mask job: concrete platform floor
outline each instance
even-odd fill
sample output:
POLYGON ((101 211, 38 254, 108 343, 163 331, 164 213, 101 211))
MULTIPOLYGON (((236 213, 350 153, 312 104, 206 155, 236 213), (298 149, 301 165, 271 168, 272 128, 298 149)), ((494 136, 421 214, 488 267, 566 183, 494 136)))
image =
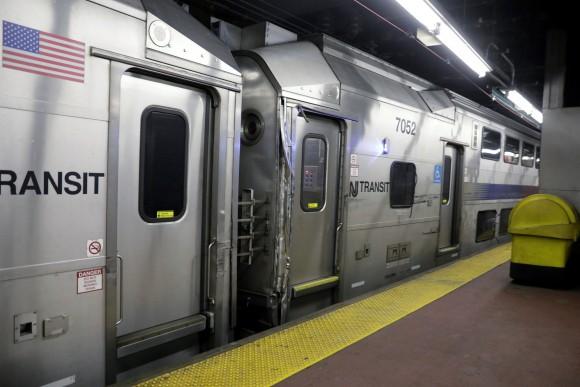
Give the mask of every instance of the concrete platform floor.
POLYGON ((509 264, 504 264, 468 284, 336 354, 283 381, 279 386, 354 386, 377 385, 400 386, 543 386, 580 386, 580 289, 558 290, 523 286, 512 283, 508 277, 509 264))

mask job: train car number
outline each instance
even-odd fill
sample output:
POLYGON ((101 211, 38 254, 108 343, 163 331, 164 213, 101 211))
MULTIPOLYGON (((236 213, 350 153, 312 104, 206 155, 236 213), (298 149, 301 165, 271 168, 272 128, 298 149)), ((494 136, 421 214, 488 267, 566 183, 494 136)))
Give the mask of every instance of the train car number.
POLYGON ((396 125, 396 132, 399 132, 405 134, 412 135, 416 135, 416 129, 417 127, 416 122, 409 120, 404 119, 400 117, 396 117, 397 124, 396 125))

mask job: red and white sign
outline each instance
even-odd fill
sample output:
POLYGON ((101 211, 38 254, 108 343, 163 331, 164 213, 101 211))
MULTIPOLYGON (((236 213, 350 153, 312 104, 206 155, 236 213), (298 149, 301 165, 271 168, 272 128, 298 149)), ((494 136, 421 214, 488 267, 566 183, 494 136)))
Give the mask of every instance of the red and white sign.
POLYGON ((96 240, 87 240, 86 250, 87 252, 87 257, 95 257, 102 256, 103 254, 103 250, 104 244, 103 239, 98 239, 96 240))
POLYGON ((101 266, 101 268, 95 268, 81 271, 77 272, 77 294, 80 294, 99 290, 103 290, 103 276, 104 270, 101 266))

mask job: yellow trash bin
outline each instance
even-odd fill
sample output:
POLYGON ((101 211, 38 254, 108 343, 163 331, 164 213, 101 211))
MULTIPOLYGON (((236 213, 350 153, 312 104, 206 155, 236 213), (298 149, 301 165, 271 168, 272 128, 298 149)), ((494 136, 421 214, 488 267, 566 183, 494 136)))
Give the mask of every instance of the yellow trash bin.
POLYGON ((512 236, 512 254, 510 268, 510 276, 515 280, 526 282, 537 282, 557 284, 563 284, 569 280, 567 268, 573 243, 578 239, 580 232, 578 221, 578 214, 573 206, 566 201, 556 196, 547 194, 535 194, 527 197, 517 204, 510 214, 508 231, 512 236))

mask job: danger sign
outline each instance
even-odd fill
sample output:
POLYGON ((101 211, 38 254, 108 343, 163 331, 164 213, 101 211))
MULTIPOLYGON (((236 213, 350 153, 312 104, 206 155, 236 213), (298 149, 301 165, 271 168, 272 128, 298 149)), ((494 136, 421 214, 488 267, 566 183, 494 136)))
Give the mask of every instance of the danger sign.
POLYGON ((87 242, 86 249, 88 258, 89 257, 95 257, 103 255, 102 253, 103 249, 103 239, 98 239, 96 240, 88 240, 87 242))
POLYGON ((77 294, 95 291, 103 289, 103 268, 95 268, 77 272, 77 294))

